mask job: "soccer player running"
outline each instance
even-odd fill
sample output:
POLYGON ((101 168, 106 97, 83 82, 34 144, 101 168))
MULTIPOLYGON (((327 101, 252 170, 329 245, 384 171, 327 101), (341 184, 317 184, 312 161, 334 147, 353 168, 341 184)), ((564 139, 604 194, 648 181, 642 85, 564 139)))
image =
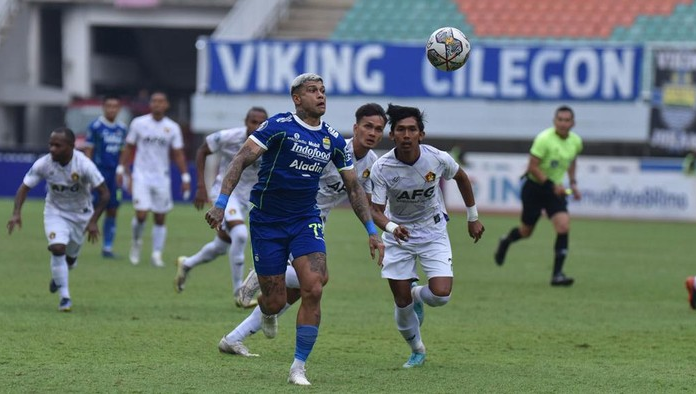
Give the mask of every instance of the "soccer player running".
POLYGON ((295 358, 290 368, 288 382, 300 385, 310 385, 305 374, 305 363, 316 341, 321 315, 320 303, 323 289, 328 280, 323 227, 316 201, 320 174, 331 161, 340 172, 353 209, 366 228, 369 236, 369 246, 372 257, 378 251, 380 264, 384 248, 370 214, 368 202, 354 170, 352 160, 346 149, 346 142, 337 131, 321 120, 326 110, 325 88, 321 76, 307 72, 296 77, 291 84, 290 91, 296 113, 280 113, 270 118, 253 133, 233 160, 223 181, 221 191, 214 207, 207 212, 206 219, 212 228, 219 228, 230 193, 236 187, 243 169, 262 156, 259 178, 251 193, 252 208, 249 218, 253 259, 262 293, 258 299, 262 313, 262 329, 267 337, 275 337, 277 330, 277 315, 286 304, 285 272, 288 258, 292 255, 292 264, 296 270, 300 286, 301 302, 297 317, 295 358))
MULTIPOLYGON (((242 284, 244 273, 244 255, 247 242, 247 228, 245 224, 245 220, 250 208, 249 195, 252 187, 258 180, 257 174, 260 162, 256 161, 242 172, 239 183, 230 196, 225 211, 224 224, 213 240, 205 245, 196 253, 190 257, 180 256, 177 260, 177 273, 175 277, 175 290, 179 292, 183 291, 188 273, 199 264, 206 263, 229 251, 229 260, 231 269, 233 289, 237 306, 242 307, 254 306, 248 303, 242 304, 241 298, 238 294, 242 284)), ((210 202, 205 184, 204 175, 206 158, 213 153, 218 153, 220 157, 218 173, 211 188, 211 194, 215 200, 219 193, 222 180, 232 159, 237 153, 251 133, 257 129, 268 117, 265 109, 260 107, 252 107, 247 113, 242 127, 221 130, 208 135, 197 151, 196 158, 197 182, 197 188, 194 200, 194 204, 197 209, 202 209, 210 202)))
POLYGON ((43 156, 35 162, 25 176, 15 195, 13 214, 7 224, 9 235, 13 232, 15 226, 21 228, 22 223, 21 210, 30 189, 38 185, 41 180, 46 180, 47 184, 44 212, 44 229, 48 244, 48 249, 51 254, 51 268, 52 278, 49 285, 50 292, 59 294, 59 311, 71 312, 72 304, 69 288, 69 269, 75 268, 81 247, 84 242, 84 235, 87 231, 89 242, 96 243, 99 235, 98 220, 109 200, 109 191, 101 174, 93 162, 82 153, 74 149, 76 137, 71 129, 61 127, 52 131, 49 138, 49 154, 43 156), (96 188, 100 195, 95 208, 92 203, 91 188, 96 188))
POLYGON ((188 172, 184 153, 182 133, 178 124, 165 115, 169 107, 169 100, 164 92, 154 92, 150 98, 151 113, 137 117, 132 121, 126 139, 126 143, 120 158, 120 163, 116 171, 118 184, 123 185, 124 174, 132 183, 126 188, 132 193, 135 215, 131 222, 132 240, 129 256, 131 263, 135 265, 139 263, 142 244, 142 237, 148 212, 153 211, 154 221, 152 232, 152 244, 151 264, 156 267, 164 267, 162 255, 166 239, 166 215, 173 207, 170 173, 170 152, 181 174, 183 196, 189 194, 191 177, 188 172), (132 176, 129 172, 129 165, 135 153, 132 176))
MULTIPOLYGON (((372 150, 380 143, 387 120, 384 110, 379 104, 369 103, 357 108, 355 115, 356 120, 353 129, 354 137, 346 141, 346 148, 353 158, 356 173, 369 201, 372 188, 370 173, 371 167, 378 157, 372 150)), ((348 197, 341 175, 333 163, 329 163, 324 169, 319 182, 319 190, 316 197, 322 221, 325 225, 331 209, 345 202, 348 197)), ((257 306, 249 316, 229 333, 221 339, 218 345, 220 352, 250 357, 259 355, 250 353, 243 342, 247 337, 261 330, 261 309, 257 306)), ((285 280, 287 291, 287 304, 278 314, 283 313, 300 298, 299 285, 296 272, 292 265, 287 265, 285 280)), ((258 290, 258 282, 255 277, 255 271, 251 271, 249 280, 245 280, 241 290, 247 300, 252 298, 258 290)))
POLYGON ((521 223, 500 239, 499 244, 494 256, 496 262, 499 266, 503 266, 509 246, 514 242, 530 237, 543 209, 552 223, 556 234, 553 271, 550 283, 553 286, 571 286, 574 282, 573 278, 565 276, 563 268, 568 251, 569 240, 570 218, 567 208, 567 195, 571 194, 578 201, 581 197, 576 178, 576 159, 583 147, 581 138, 571 130, 574 125, 574 113, 570 107, 562 106, 556 109, 553 122, 554 126, 541 131, 535 138, 531 148, 529 162, 521 194, 522 206, 521 223), (563 183, 566 172, 568 174, 570 189, 566 188, 563 183))
POLYGON ((467 175, 448 153, 421 143, 425 135, 423 113, 417 108, 389 104, 387 111, 390 127, 389 137, 395 142, 395 148, 378 159, 372 167, 371 178, 373 183, 372 200, 372 213, 376 224, 385 231, 382 236, 385 246, 385 255, 380 275, 387 279, 395 301, 395 319, 397 328, 411 349, 411 355, 402 367, 409 368, 423 365, 427 353, 421 337, 420 326, 423 322, 423 303, 433 307, 443 306, 449 301, 453 283, 452 252, 446 225, 448 220, 439 184, 441 179, 454 179, 467 207, 469 235, 477 242, 483 236, 484 226, 479 220, 471 184, 467 175), (417 286, 414 282, 417 278, 417 259, 428 279, 428 286, 417 286))
MULTIPOLYGON (((85 146, 83 151, 96 165, 100 172, 104 176, 105 182, 110 192, 110 199, 107 205, 105 217, 103 224, 103 237, 102 256, 108 258, 114 258, 113 243, 116 233, 116 225, 117 211, 120 201, 117 191, 116 176, 116 169, 119 163, 119 158, 127 132, 126 124, 116 120, 121 108, 121 100, 118 96, 109 95, 104 98, 102 106, 103 114, 88 126, 85 146)), ((94 193, 95 203, 99 195, 94 193)))

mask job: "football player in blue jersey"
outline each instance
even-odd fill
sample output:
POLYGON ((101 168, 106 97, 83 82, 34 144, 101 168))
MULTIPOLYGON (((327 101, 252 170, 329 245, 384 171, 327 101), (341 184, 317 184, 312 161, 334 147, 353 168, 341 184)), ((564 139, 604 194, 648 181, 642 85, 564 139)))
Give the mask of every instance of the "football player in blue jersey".
MULTIPOLYGON (((113 258, 113 243, 116 232, 116 222, 117 210, 120 203, 120 193, 117 193, 116 174, 116 169, 119 163, 119 157, 124 144, 127 131, 126 124, 116 120, 121 108, 121 101, 118 96, 110 95, 104 98, 102 106, 103 114, 95 120, 88 126, 84 151, 85 155, 92 159, 103 176, 111 195, 107 208, 103 226, 103 236, 102 257, 113 258)), ((95 202, 97 197, 95 194, 95 202)))
POLYGON ((320 176, 325 166, 332 162, 340 172, 353 209, 366 228, 369 238, 369 246, 372 257, 378 252, 378 262, 381 266, 384 248, 371 216, 368 202, 354 170, 351 155, 347 153, 345 140, 337 131, 321 120, 326 110, 326 95, 322 78, 318 74, 307 73, 297 76, 292 82, 290 90, 296 113, 280 113, 268 119, 249 137, 230 165, 222 183, 221 191, 215 204, 206 214, 206 220, 212 228, 218 228, 223 219, 224 210, 231 191, 236 187, 243 169, 252 164, 258 157, 262 157, 258 182, 252 190, 250 198, 252 205, 249 218, 253 259, 261 290, 259 301, 262 314, 262 330, 267 337, 273 338, 277 331, 277 314, 286 306, 286 292, 285 275, 287 260, 291 258, 300 283, 301 304, 297 316, 295 357, 290 369, 288 382, 299 385, 310 385, 305 374, 305 363, 316 341, 321 315, 320 303, 324 285, 328 282, 325 243, 323 237, 323 226, 316 200, 320 176))

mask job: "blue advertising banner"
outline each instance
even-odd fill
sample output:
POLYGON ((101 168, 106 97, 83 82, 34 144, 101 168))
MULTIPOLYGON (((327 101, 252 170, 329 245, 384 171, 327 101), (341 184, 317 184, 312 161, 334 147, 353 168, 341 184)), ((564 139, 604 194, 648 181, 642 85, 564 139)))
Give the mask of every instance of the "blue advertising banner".
POLYGON ((357 95, 407 97, 492 99, 497 100, 560 100, 633 101, 639 97, 643 48, 639 46, 563 46, 490 45, 474 43, 468 63, 462 68, 453 72, 438 71, 428 63, 423 46, 402 44, 313 41, 254 41, 232 42, 208 41, 206 45, 207 69, 203 69, 206 93, 221 94, 288 94, 288 88, 294 76, 306 72, 314 72, 322 75, 328 93, 332 95, 351 96, 357 95))

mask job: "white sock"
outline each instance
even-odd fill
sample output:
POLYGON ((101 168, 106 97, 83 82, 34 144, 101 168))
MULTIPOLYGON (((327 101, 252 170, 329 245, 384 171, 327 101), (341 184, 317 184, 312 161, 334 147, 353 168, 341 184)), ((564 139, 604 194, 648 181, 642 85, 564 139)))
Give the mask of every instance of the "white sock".
POLYGON ((229 249, 229 260, 231 269, 233 289, 235 290, 241 288, 244 277, 244 256, 248 235, 246 226, 242 225, 236 225, 228 232, 231 240, 231 245, 229 249))
MULTIPOLYGON (((256 306, 250 315, 243 321, 231 332, 226 335, 225 338, 228 343, 237 342, 243 342, 248 336, 252 335, 261 330, 261 321, 262 313, 260 307, 256 306)), ((286 303, 285 307, 276 315, 281 316, 291 305, 286 303)))
POLYGON ((143 233, 145 225, 145 222, 139 222, 136 217, 133 217, 131 223, 131 224, 133 239, 139 242, 142 238, 143 233))
POLYGON ((449 300, 451 296, 438 296, 434 295, 428 286, 417 286, 413 293, 417 301, 421 301, 430 306, 435 307, 442 306, 446 304, 449 300))
POLYGON ((304 361, 299 360, 296 358, 295 358, 290 368, 291 369, 305 369, 305 366, 306 362, 304 361))
POLYGON ((61 298, 70 298, 69 288, 68 284, 69 284, 68 276, 69 278, 67 262, 65 255, 57 256, 51 254, 51 266, 52 278, 54 282, 58 287, 58 292, 61 298))
POLYGON ((249 336, 257 332, 261 329, 261 311, 259 306, 256 306, 252 312, 247 318, 234 328, 234 330, 227 334, 225 338, 228 343, 237 342, 241 342, 249 336))
POLYGON ((395 319, 398 330, 414 352, 425 353, 425 348, 422 342, 418 319, 413 308, 413 303, 412 303, 402 309, 395 305, 395 319))
POLYGON ((162 253, 165 245, 167 230, 165 225, 158 225, 154 224, 152 230, 152 247, 153 253, 156 252, 162 253))
POLYGON ((224 241, 217 236, 213 240, 205 245, 195 254, 185 259, 184 266, 191 268, 201 263, 206 263, 227 252, 230 244, 224 241))

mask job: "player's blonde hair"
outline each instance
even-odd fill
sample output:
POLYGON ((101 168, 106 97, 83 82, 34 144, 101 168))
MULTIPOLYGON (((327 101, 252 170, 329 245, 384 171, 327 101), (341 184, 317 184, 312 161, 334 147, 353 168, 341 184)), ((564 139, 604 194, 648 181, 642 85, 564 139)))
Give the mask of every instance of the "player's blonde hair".
POLYGON ((290 87, 290 91, 291 95, 295 93, 297 89, 301 87, 305 82, 324 82, 321 76, 317 74, 313 73, 304 73, 297 76, 292 82, 290 87))

